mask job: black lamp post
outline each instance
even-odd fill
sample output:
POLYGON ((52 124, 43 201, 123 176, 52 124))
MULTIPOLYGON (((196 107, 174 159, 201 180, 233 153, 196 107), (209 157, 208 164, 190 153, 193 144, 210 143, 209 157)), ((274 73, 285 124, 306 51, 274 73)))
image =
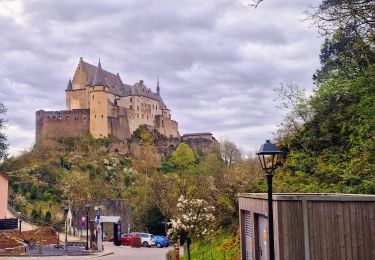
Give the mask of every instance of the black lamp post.
POLYGON ((68 243, 67 234, 68 228, 67 217, 69 210, 69 208, 66 204, 64 207, 65 223, 65 252, 67 252, 67 241, 68 243))
POLYGON ((274 245, 274 240, 273 217, 272 194, 272 181, 273 173, 276 168, 276 164, 278 159, 279 154, 281 153, 274 144, 271 143, 270 140, 266 140, 265 144, 261 145, 257 153, 262 168, 266 173, 268 188, 268 211, 269 233, 269 250, 270 260, 275 260, 274 245))
POLYGON ((89 224, 89 211, 91 206, 89 204, 85 204, 86 214, 86 250, 90 249, 89 248, 88 232, 89 228, 88 226, 89 224))

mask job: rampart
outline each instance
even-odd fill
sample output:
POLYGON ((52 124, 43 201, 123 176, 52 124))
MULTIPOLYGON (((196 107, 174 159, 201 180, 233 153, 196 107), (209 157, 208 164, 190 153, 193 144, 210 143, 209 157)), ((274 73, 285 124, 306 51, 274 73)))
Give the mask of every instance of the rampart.
POLYGON ((36 140, 47 138, 56 138, 77 137, 89 131, 89 119, 90 121, 89 113, 89 109, 75 109, 71 110, 53 111, 48 111, 40 110, 36 112, 36 140))

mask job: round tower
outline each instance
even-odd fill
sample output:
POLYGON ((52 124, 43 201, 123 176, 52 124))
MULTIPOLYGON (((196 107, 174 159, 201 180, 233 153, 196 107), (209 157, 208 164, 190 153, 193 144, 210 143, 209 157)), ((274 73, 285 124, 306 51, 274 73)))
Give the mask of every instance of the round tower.
POLYGON ((108 103, 108 94, 109 88, 107 83, 105 79, 104 72, 102 69, 100 61, 99 60, 98 66, 92 85, 89 89, 90 109, 90 131, 91 135, 95 138, 99 138, 108 137, 109 133, 108 124, 108 117, 109 113, 108 108, 109 104, 108 103))

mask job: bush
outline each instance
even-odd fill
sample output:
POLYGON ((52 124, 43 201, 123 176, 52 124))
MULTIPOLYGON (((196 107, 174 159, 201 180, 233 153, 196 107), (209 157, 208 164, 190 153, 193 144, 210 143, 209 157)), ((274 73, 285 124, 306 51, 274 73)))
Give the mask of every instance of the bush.
POLYGON ((142 245, 141 238, 139 237, 133 237, 131 240, 131 247, 140 248, 142 245))
POLYGON ((166 255, 166 259, 169 260, 175 260, 176 258, 176 250, 169 250, 166 255))

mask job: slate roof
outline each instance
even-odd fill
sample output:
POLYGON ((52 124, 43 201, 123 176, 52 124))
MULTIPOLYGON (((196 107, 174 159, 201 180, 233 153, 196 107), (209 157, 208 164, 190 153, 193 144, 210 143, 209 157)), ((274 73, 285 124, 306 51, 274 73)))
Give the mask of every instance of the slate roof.
POLYGON ((67 91, 73 90, 72 83, 70 79, 69 78, 68 84, 66 90, 67 91))
POLYGON ((94 79, 92 84, 95 86, 107 86, 107 82, 106 82, 104 73, 101 66, 100 60, 99 60, 97 68, 95 74, 94 79))
POLYGON ((156 100, 160 102, 160 109, 168 109, 159 93, 155 93, 149 88, 144 84, 142 80, 132 86, 127 84, 123 83, 119 74, 114 74, 105 70, 101 66, 100 60, 97 67, 80 59, 80 66, 87 74, 87 80, 86 85, 103 85, 109 87, 109 92, 115 95, 120 96, 142 96, 156 100))

